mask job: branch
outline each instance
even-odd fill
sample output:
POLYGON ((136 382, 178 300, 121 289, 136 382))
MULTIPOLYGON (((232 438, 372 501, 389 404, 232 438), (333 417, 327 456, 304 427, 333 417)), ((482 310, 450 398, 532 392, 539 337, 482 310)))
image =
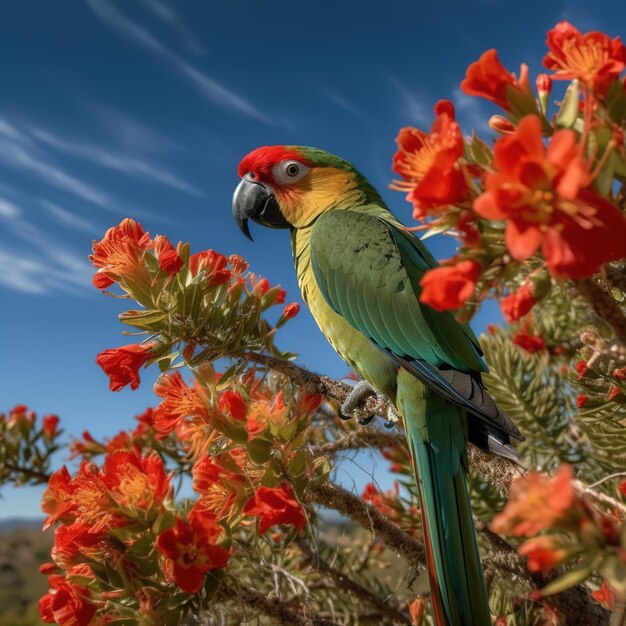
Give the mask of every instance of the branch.
POLYGON ((388 604, 382 599, 326 562, 317 554, 313 552, 303 537, 298 537, 296 541, 305 558, 305 563, 309 563, 313 567, 319 572, 328 576, 339 588, 353 594, 358 600, 363 600, 379 611, 379 613, 388 617, 394 622, 397 622, 411 626, 412 622, 403 612, 388 604))
POLYGON ((390 433, 374 427, 365 426, 359 428, 344 435, 333 441, 313 446, 313 451, 318 454, 323 455, 330 455, 341 451, 359 449, 367 447, 373 447, 379 449, 389 448, 406 445, 406 440, 403 434, 390 433))
POLYGON ((10 462, 2 461, 0 464, 0 470, 7 469, 11 472, 20 473, 28 477, 36 479, 41 482, 47 483, 49 481, 50 475, 40 471, 34 469, 28 468, 24 468, 10 462))
POLYGON ((626 349, 626 317, 622 309, 610 293, 607 293, 592 277, 575 281, 576 288, 600 319, 606 322, 612 329, 618 342, 626 349))
POLYGON ((232 586, 224 584, 220 588, 220 595, 225 599, 233 600, 247 605, 260 612, 277 619, 278 624, 286 626, 339 626, 334 622, 321 618, 312 617, 308 618, 286 607, 284 603, 278 598, 272 596, 272 594, 266 595, 256 590, 240 585, 232 586))
POLYGON ((482 477, 489 480, 496 488, 501 495, 508 499, 509 491, 512 483, 516 478, 521 477, 527 474, 525 470, 516 464, 504 458, 491 455, 472 445, 467 447, 469 465, 482 477))
POLYGON ((360 524, 363 528, 372 532, 389 548, 399 553, 415 568, 423 567, 425 563, 425 552, 421 543, 406 533, 392 522, 387 519, 376 509, 348 491, 327 481, 312 491, 311 496, 316 503, 335 510, 360 524))

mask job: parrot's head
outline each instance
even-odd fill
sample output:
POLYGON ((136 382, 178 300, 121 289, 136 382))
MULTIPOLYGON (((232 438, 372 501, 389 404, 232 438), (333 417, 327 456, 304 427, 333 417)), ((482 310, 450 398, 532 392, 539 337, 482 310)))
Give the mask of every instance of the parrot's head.
POLYGON ((238 171, 241 181, 234 192, 232 208, 236 222, 247 237, 252 239, 248 226, 249 219, 267 227, 296 229, 311 225, 319 215, 328 210, 358 205, 370 201, 380 201, 379 196, 362 175, 348 162, 323 150, 308 147, 276 145, 257 148, 242 159, 238 171))

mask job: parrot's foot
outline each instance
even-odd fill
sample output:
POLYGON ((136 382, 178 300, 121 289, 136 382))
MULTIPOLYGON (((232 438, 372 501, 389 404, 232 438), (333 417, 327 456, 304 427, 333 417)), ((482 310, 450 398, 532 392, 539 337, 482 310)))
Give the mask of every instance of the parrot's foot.
POLYGON ((377 391, 373 386, 366 381, 359 381, 354 387, 346 399, 341 406, 339 415, 343 419, 357 418, 360 425, 367 425, 373 420, 374 415, 360 416, 363 410, 363 406, 368 398, 373 395, 381 401, 385 402, 388 406, 386 427, 390 428, 399 421, 399 417, 395 409, 386 396, 377 391))

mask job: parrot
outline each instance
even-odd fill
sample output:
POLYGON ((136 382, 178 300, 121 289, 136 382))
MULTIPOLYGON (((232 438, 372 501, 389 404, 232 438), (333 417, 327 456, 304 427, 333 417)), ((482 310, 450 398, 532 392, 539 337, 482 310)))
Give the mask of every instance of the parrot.
POLYGON ((321 332, 344 361, 362 377, 340 409, 347 416, 372 392, 384 397, 402 421, 413 464, 419 498, 433 615, 438 626, 486 626, 492 623, 467 486, 467 443, 520 463, 510 438, 523 439, 519 430, 486 391, 480 375, 488 371, 479 342, 468 324, 459 323, 451 311, 437 311, 420 301, 420 278, 438 264, 423 244, 390 211, 377 191, 351 163, 324 150, 301 146, 279 145, 258 147, 243 158, 238 167, 239 182, 232 200, 233 217, 241 230, 250 240, 249 219, 265 227, 290 230, 295 271, 302 296, 321 332))

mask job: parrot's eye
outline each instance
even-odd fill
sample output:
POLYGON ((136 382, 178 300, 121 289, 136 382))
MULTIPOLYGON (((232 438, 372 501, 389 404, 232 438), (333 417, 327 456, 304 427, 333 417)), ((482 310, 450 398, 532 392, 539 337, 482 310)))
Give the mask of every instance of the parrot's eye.
POLYGON ((279 183, 288 185, 301 179, 310 169, 310 168, 295 160, 288 160, 275 165, 272 169, 273 178, 279 183))

